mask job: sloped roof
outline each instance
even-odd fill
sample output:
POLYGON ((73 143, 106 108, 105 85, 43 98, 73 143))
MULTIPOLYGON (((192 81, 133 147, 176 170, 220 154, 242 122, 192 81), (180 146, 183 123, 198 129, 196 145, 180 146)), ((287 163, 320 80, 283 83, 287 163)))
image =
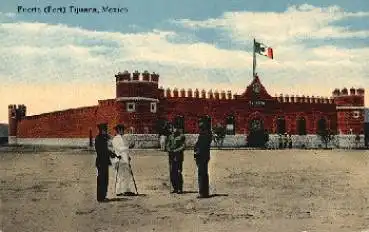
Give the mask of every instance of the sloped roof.
POLYGON ((254 76, 253 80, 247 87, 245 91, 240 97, 242 99, 254 99, 256 98, 262 100, 272 100, 273 98, 267 91, 261 82, 258 76, 256 76, 258 75, 254 76), (255 89, 257 89, 260 91, 255 91, 255 89))

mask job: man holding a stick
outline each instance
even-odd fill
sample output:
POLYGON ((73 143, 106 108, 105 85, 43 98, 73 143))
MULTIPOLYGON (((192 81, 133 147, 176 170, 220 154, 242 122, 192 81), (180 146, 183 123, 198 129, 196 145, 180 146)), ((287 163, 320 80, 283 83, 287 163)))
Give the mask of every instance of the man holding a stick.
POLYGON ((114 168, 116 172, 115 185, 115 189, 117 196, 131 196, 136 195, 137 191, 130 163, 131 159, 129 154, 129 150, 134 147, 134 142, 131 136, 127 134, 124 134, 124 125, 118 124, 115 128, 117 134, 112 140, 112 145, 115 154, 122 158, 115 160, 114 168), (136 191, 136 194, 132 190, 132 181, 136 191))

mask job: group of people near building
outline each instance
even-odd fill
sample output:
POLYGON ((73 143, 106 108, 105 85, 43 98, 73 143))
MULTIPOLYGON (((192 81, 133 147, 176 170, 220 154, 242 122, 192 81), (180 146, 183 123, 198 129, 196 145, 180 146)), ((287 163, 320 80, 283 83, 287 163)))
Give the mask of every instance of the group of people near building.
POLYGON ((292 138, 291 134, 284 133, 283 135, 281 134, 279 134, 278 139, 279 149, 284 149, 288 148, 291 149, 292 147, 292 138))
MULTIPOLYGON (((98 124, 99 132, 95 139, 95 148, 97 155, 96 159, 97 177, 97 202, 103 202, 108 201, 107 195, 109 180, 109 166, 113 166, 115 171, 115 194, 118 196, 130 196, 138 194, 137 189, 132 170, 130 161, 131 161, 130 153, 135 144, 134 138, 129 134, 124 134, 124 125, 119 124, 115 127, 116 135, 112 138, 107 132, 107 124, 98 124)), ((168 153, 169 166, 172 189, 171 193, 179 194, 183 194, 183 177, 182 172, 184 157, 184 153, 186 141, 182 128, 178 125, 170 123, 166 125, 167 129, 167 133, 161 137, 160 141, 161 149, 168 153)), ((210 147, 212 140, 212 134, 210 124, 200 120, 199 125, 200 132, 196 143, 194 147, 194 158, 198 168, 198 176, 199 194, 198 198, 209 198, 209 186, 208 165, 210 158, 210 147)))

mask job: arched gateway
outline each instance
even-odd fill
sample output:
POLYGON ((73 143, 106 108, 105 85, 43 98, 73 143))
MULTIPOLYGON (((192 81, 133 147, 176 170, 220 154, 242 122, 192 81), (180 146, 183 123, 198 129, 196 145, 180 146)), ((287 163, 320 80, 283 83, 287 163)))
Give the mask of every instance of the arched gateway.
POLYGON ((265 143, 265 137, 264 124, 262 119, 260 118, 254 118, 249 121, 249 132, 248 136, 247 141, 248 146, 253 147, 264 147, 265 143))
POLYGON ((262 119, 258 118, 253 118, 255 119, 250 120, 248 130, 249 128, 249 132, 253 132, 261 130, 264 130, 264 127, 262 119))

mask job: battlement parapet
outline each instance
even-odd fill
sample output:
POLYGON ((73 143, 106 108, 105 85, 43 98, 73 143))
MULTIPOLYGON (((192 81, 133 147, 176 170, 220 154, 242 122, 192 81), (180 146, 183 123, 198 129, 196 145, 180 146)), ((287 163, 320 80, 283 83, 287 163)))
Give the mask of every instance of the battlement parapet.
POLYGON ((296 101, 294 93, 293 95, 292 93, 291 97, 290 101, 291 99, 291 103, 295 103, 296 101))
POLYGON ((187 91, 187 97, 192 98, 193 98, 193 92, 191 88, 190 87, 187 91))
POLYGON ((165 96, 163 97, 171 98, 172 96, 170 88, 167 88, 165 92, 165 96))
POLYGON ((219 92, 218 90, 212 91, 214 90, 209 90, 207 93, 205 89, 200 90, 196 88, 194 91, 190 88, 186 91, 183 87, 179 92, 177 88, 172 89, 168 88, 164 90, 161 86, 160 90, 162 91, 162 96, 165 98, 199 98, 206 99, 223 100, 227 100, 236 99, 237 97, 236 96, 238 95, 232 95, 232 91, 227 91, 227 92, 223 90, 219 92))
POLYGON ((223 91, 221 91, 220 96, 221 99, 226 99, 226 93, 223 89, 223 91))
POLYGON ((330 98, 317 96, 318 97, 313 96, 309 96, 301 95, 303 96, 295 95, 291 95, 285 94, 287 95, 279 94, 279 96, 276 94, 275 93, 274 99, 281 103, 300 103, 319 104, 334 104, 334 98, 330 98))
POLYGON ((201 98, 206 98, 206 91, 203 89, 201 92, 201 96, 200 94, 201 98))
POLYGON ((119 73, 115 75, 117 84, 118 83, 121 82, 135 82, 133 81, 149 82, 158 83, 159 79, 159 74, 158 74, 154 72, 151 74, 146 70, 142 73, 141 73, 136 70, 135 72, 131 73, 126 70, 123 72, 117 72, 119 73))
POLYGON ((210 99, 214 99, 213 91, 210 89, 208 92, 208 98, 210 99))
POLYGON ((165 96, 165 91, 163 87, 161 85, 159 88, 159 98, 164 98, 165 96))
POLYGON ((332 96, 337 97, 338 95, 339 97, 341 93, 340 89, 337 88, 333 90, 335 91, 332 92, 332 96))
POLYGON ((186 92, 184 88, 183 87, 180 91, 180 97, 186 97, 186 92))
POLYGON ((195 98, 199 98, 200 97, 200 93, 198 89, 196 89, 194 93, 195 98))
POLYGON ((356 95, 356 89, 352 87, 351 89, 350 87, 350 95, 356 95))
POLYGON ((19 120, 27 116, 26 115, 27 107, 23 104, 14 105, 16 104, 10 104, 12 105, 8 105, 8 111, 9 117, 14 118, 17 120, 19 120))
POLYGON ((98 100, 98 104, 101 106, 110 106, 115 104, 116 102, 116 100, 114 99, 108 99, 106 100, 98 100))
POLYGON ((339 97, 346 96, 344 97, 351 96, 363 96, 365 94, 365 90, 363 88, 359 88, 355 89, 356 88, 352 87, 348 90, 346 87, 341 90, 337 88, 332 92, 332 96, 335 97, 339 97))
POLYGON ((365 94, 365 90, 362 88, 358 88, 357 91, 357 95, 363 96, 365 94))
POLYGON ((59 111, 55 111, 41 114, 28 116, 26 117, 27 121, 29 119, 34 119, 58 117, 62 116, 67 117, 72 116, 78 114, 84 114, 88 113, 93 112, 97 109, 97 106, 88 106, 90 107, 85 107, 75 108, 59 111))
POLYGON ((217 89, 216 91, 215 89, 214 94, 214 98, 218 100, 220 99, 220 95, 217 89))
POLYGON ((179 97, 179 93, 177 88, 174 88, 173 92, 173 96, 174 98, 178 98, 179 97))
POLYGON ((302 96, 304 100, 303 99, 303 103, 318 103, 316 101, 316 97, 312 96, 311 98, 308 94, 307 96, 304 95, 302 96))
POLYGON ((232 99, 232 93, 229 89, 227 92, 227 99, 232 99))

